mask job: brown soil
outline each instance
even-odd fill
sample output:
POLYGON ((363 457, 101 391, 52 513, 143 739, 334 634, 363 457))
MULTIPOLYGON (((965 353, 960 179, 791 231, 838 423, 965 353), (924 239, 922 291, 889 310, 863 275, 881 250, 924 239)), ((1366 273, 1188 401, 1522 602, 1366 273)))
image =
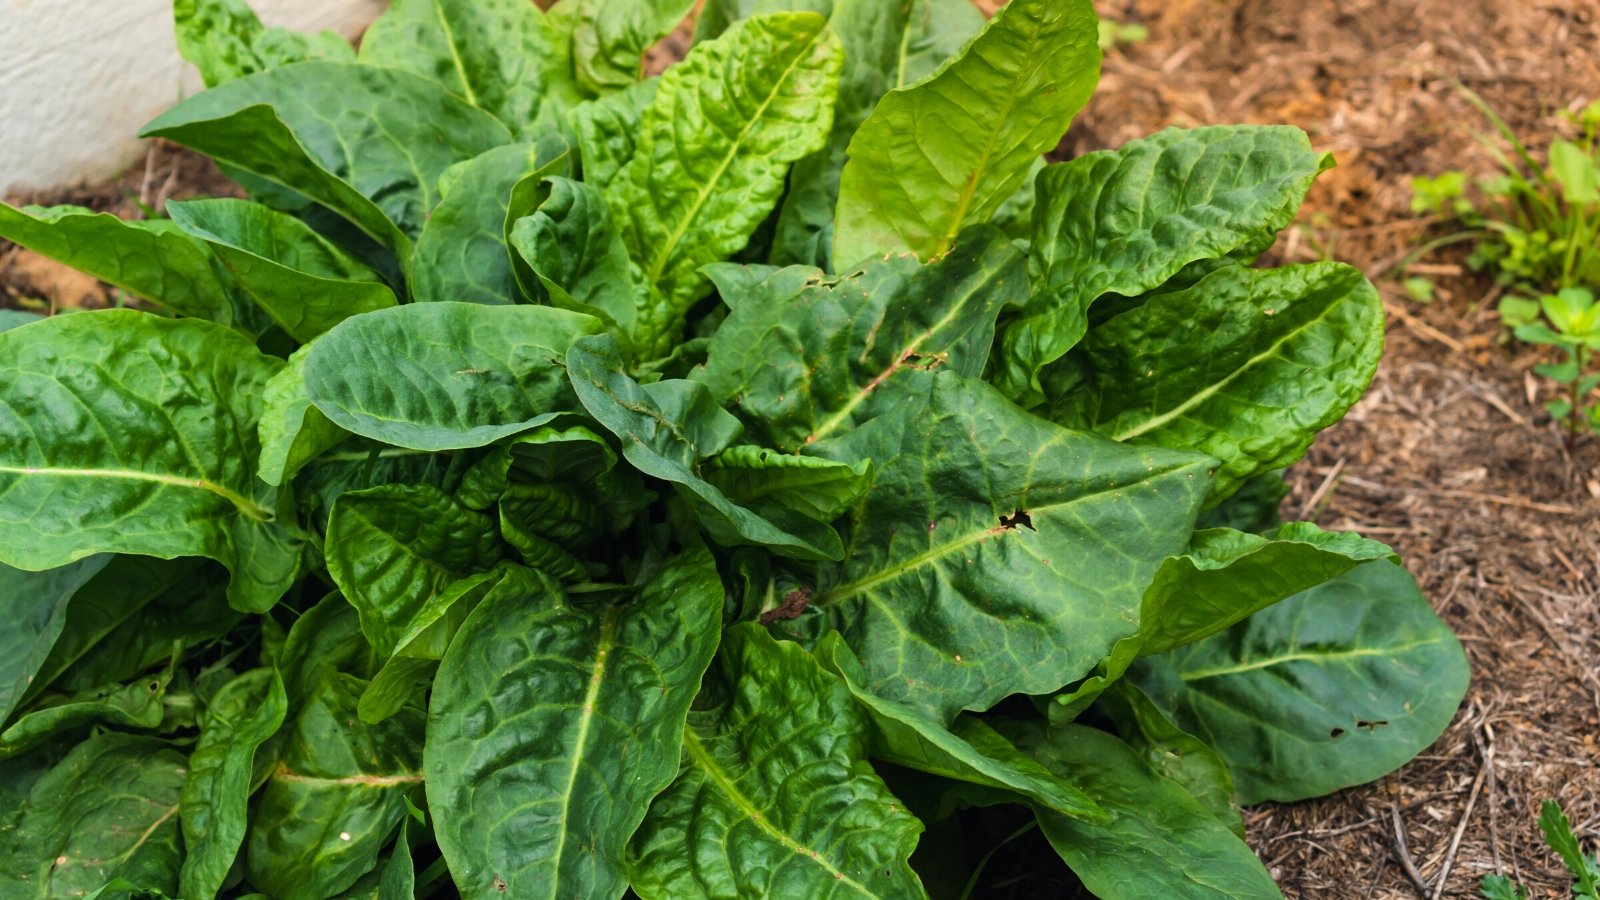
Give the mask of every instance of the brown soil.
POLYGON ((1340 164, 1321 179, 1300 219, 1275 250, 1285 262, 1333 257, 1357 265, 1380 283, 1390 315, 1387 355, 1368 397, 1293 470, 1285 514, 1391 542, 1465 644, 1475 673, 1469 698, 1446 734, 1419 759, 1381 782, 1318 801, 1257 807, 1247 814, 1251 842, 1290 897, 1413 897, 1424 893, 1444 897, 1473 897, 1482 875, 1499 871, 1527 882, 1536 897, 1565 897, 1570 880, 1539 839, 1535 821, 1540 800, 1558 798, 1591 849, 1600 818, 1600 440, 1587 439, 1569 454, 1542 407, 1549 390, 1527 374, 1531 355, 1501 344, 1492 283, 1461 270, 1460 255, 1431 256, 1412 272, 1437 277, 1440 297, 1427 307, 1409 301, 1396 282, 1396 267, 1426 235, 1449 230, 1409 214, 1409 176, 1459 168, 1486 174, 1493 163, 1472 134, 1490 128, 1450 83, 1457 79, 1480 93, 1536 148, 1560 130, 1559 108, 1600 97, 1600 3, 1584 0, 1515 3, 1468 0, 1142 0, 1101 4, 1102 13, 1147 24, 1151 39, 1108 56, 1099 94, 1067 140, 1070 153, 1113 146, 1167 125, 1249 122, 1298 124, 1340 164))
MULTIPOLYGON (((1427 258, 1410 271, 1437 279, 1437 301, 1417 306, 1397 287, 1398 266, 1421 240, 1447 226, 1415 219, 1409 212, 1409 177, 1455 168, 1488 173, 1493 163, 1472 135, 1488 127, 1452 86, 1453 79, 1476 89, 1536 148, 1562 129, 1559 109, 1600 97, 1600 0, 1098 0, 1104 15, 1149 26, 1150 39, 1108 54, 1099 94, 1063 144, 1065 155, 1114 146, 1168 125, 1248 122, 1297 124, 1340 163, 1319 181, 1304 212, 1273 253, 1283 262, 1333 258, 1359 265, 1381 286, 1390 315, 1387 356, 1368 396, 1293 469, 1285 514, 1385 540, 1401 552, 1440 612, 1462 637, 1475 672, 1470 696, 1448 732, 1415 762, 1378 783, 1305 804, 1260 806, 1247 812, 1251 842, 1290 897, 1469 897, 1484 874, 1502 871, 1530 885, 1536 897, 1563 897, 1569 880, 1539 839, 1535 821, 1540 800, 1558 798, 1590 848, 1600 830, 1600 441, 1588 438, 1569 453, 1542 407, 1549 390, 1526 372, 1534 357, 1501 341, 1492 283, 1462 270, 1460 253, 1427 258)), ((173 197, 236 193, 209 162, 158 143, 146 163, 113 184, 25 202, 80 203, 133 218, 173 197)), ((0 241, 0 305, 95 307, 118 301, 105 287, 0 241)))

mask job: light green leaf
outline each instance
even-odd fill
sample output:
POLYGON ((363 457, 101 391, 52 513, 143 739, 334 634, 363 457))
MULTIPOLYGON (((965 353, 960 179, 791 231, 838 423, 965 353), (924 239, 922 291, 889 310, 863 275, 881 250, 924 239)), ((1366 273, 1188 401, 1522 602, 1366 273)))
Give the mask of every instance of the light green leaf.
POLYGON ((694 8, 694 0, 567 0, 572 9, 572 54, 577 80, 588 92, 599 93, 624 88, 640 80, 643 75, 643 53, 665 36, 694 8))
POLYGON ((1310 523, 1288 523, 1269 538, 1225 529, 1208 529, 1195 532, 1188 553, 1165 560, 1144 592, 1140 607, 1138 631, 1118 641, 1091 677, 1071 692, 1057 697, 1060 708, 1051 714, 1071 719, 1116 680, 1120 679, 1136 658, 1161 653, 1214 636, 1262 609, 1334 579, 1357 566, 1377 560, 1398 561, 1390 547, 1352 534, 1322 531, 1310 523))
POLYGON ((176 893, 181 855, 178 818, 180 793, 186 773, 184 757, 161 740, 106 732, 80 744, 34 784, 14 829, 0 829, 0 895, 17 900, 51 900, 81 897, 117 878, 170 894, 176 893))
POLYGON ((242 335, 200 320, 171 320, 132 310, 109 310, 54 318, 0 335, 0 514, 0 562, 34 570, 57 567, 98 552, 119 552, 161 557, 206 556, 230 568, 229 600, 240 610, 264 611, 277 601, 297 573, 299 549, 273 519, 274 491, 254 476, 259 450, 255 428, 265 384, 283 363, 264 356, 242 335))
POLYGON ((734 23, 756 15, 788 11, 810 11, 826 16, 830 15, 834 7, 834 0, 707 0, 701 6, 696 22, 695 41, 699 42, 713 39, 721 35, 734 23))
POLYGON ((832 522, 855 504, 871 485, 874 471, 870 459, 848 464, 816 457, 788 455, 751 445, 739 445, 727 449, 709 461, 705 479, 734 501, 768 517, 778 509, 790 510, 822 523, 832 522))
POLYGON ((620 897, 628 883, 622 872, 623 850, 651 801, 674 777, 686 716, 699 682, 715 651, 724 591, 710 554, 702 547, 669 560, 631 603, 573 606, 546 577, 528 578, 523 590, 486 599, 461 628, 441 665, 431 698, 426 755, 429 799, 439 844, 463 897, 620 897))
POLYGON ((91 556, 65 566, 41 572, 28 572, 0 565, 0 597, 6 597, 8 626, 0 631, 0 727, 4 724, 45 667, 54 645, 64 626, 69 602, 81 587, 103 569, 113 557, 91 556))
POLYGON ((419 234, 427 212, 438 204, 437 181, 447 167, 512 140, 508 130, 490 115, 472 107, 426 78, 395 69, 334 62, 304 62, 238 79, 184 100, 145 127, 142 136, 167 138, 328 206, 396 253, 403 263, 409 256, 409 239, 419 234))
POLYGON ((1092 428, 1117 440, 1196 450, 1222 461, 1211 503, 1219 502, 1249 478, 1291 464, 1303 455, 1317 432, 1338 421, 1364 392, 1376 370, 1383 346, 1384 312, 1376 289, 1355 268, 1333 263, 1263 269, 1225 266, 1188 289, 1160 294, 1092 329, 1084 343, 1091 380, 1052 410, 1052 418, 1070 427, 1092 428))
POLYGON ((1047 168, 1038 176, 1030 268, 1035 298, 1028 315, 1011 325, 1004 335, 997 383, 1011 396, 1037 401, 1039 370, 1074 347, 1087 331, 1089 306, 1101 295, 1138 296, 1161 286, 1192 262, 1230 256, 1253 257, 1269 247, 1275 234, 1291 221, 1315 176, 1330 163, 1313 152, 1306 134, 1295 128, 1270 126, 1217 126, 1189 130, 1169 129, 1111 151, 1093 153, 1047 168))
POLYGON ((554 46, 558 38, 536 5, 522 0, 397 0, 363 35, 360 56, 361 63, 407 70, 434 80, 459 97, 495 116, 515 133, 526 135, 546 113, 544 106, 554 97, 571 93, 570 74, 563 72, 554 46))
POLYGON ((307 396, 333 423, 353 433, 404 448, 435 451, 482 446, 548 421, 555 414, 577 408, 560 362, 573 338, 600 330, 600 322, 587 316, 547 307, 493 306, 454 302, 415 304, 363 315, 344 322, 315 343, 304 365, 307 396))
POLYGON ((677 344, 687 309, 706 294, 710 284, 699 270, 703 264, 720 261, 742 248, 782 193, 789 164, 821 148, 829 131, 842 56, 839 42, 821 17, 807 13, 782 13, 745 20, 714 41, 698 45, 681 63, 668 69, 640 123, 636 152, 606 187, 606 195, 630 255, 668 302, 661 310, 643 310, 637 338, 645 358, 663 357, 677 344))
POLYGON ((962 54, 925 81, 886 94, 851 140, 840 186, 833 259, 837 265, 852 265, 880 253, 908 251, 927 261, 946 254, 965 225, 985 222, 1021 184, 1037 158, 1057 145, 1071 121, 1088 100, 1099 77, 1098 23, 1090 0, 1010 0, 962 54))
POLYGON ((1567 203, 1577 206, 1600 203, 1600 163, 1592 152, 1569 140, 1557 139, 1552 142, 1549 151, 1549 164, 1551 176, 1559 186, 1567 203))
POLYGON ((299 708, 280 763, 269 775, 251 820, 246 871, 251 884, 277 900, 320 900, 345 890, 377 865, 379 854, 406 812, 405 799, 423 780, 421 765, 423 718, 420 708, 408 707, 376 726, 359 722, 356 705, 366 683, 345 673, 325 674, 299 708))
POLYGON ((789 516, 776 523, 731 500, 700 473, 700 461, 725 449, 742 430, 737 420, 721 408, 702 384, 685 381, 664 381, 642 386, 622 372, 614 343, 607 336, 576 341, 568 352, 567 368, 580 401, 593 417, 620 440, 624 457, 641 473, 673 483, 691 503, 714 539, 725 544, 747 543, 771 548, 774 552, 803 559, 837 559, 843 554, 837 533, 827 526, 801 516, 789 516))
POLYGON ((583 183, 597 189, 604 189, 613 181, 620 170, 637 152, 641 121, 655 99, 660 79, 649 79, 622 90, 582 104, 574 109, 567 118, 576 135, 581 155, 583 183))
POLYGON ((356 56, 348 41, 331 30, 309 35, 278 28, 264 28, 256 15, 245 0, 173 0, 173 11, 178 48, 182 56, 198 68, 205 83, 209 87, 279 66, 310 59, 348 60, 356 56))
POLYGON ((927 266, 904 254, 869 262, 862 270, 839 279, 825 279, 818 270, 796 267, 778 270, 752 285, 729 266, 712 269, 721 293, 734 310, 712 338, 705 367, 692 374, 744 418, 756 442, 791 451, 834 437, 925 392, 934 373, 947 370, 975 378, 983 372, 1001 308, 1028 299, 1022 256, 997 232, 983 227, 963 238, 946 258, 927 266))
POLYGON ((121 289, 184 315, 207 319, 226 325, 234 323, 229 293, 214 269, 206 245, 163 221, 125 221, 109 214, 71 206, 15 208, 0 202, 0 237, 84 272, 121 289))
POLYGON ((1037 726, 1008 729, 1008 735, 1024 750, 1095 799, 1111 818, 1108 822, 1088 822, 1035 808, 1045 837, 1095 896, 1111 900, 1143 900, 1150 897, 1227 900, 1282 897, 1264 866, 1242 839, 1232 833, 1179 784, 1156 773, 1138 753, 1111 734, 1074 724, 1048 729, 1037 726))
POLYGON ((1206 457, 1154 448, 1137 449, 1052 425, 1022 412, 984 383, 948 374, 937 376, 927 405, 906 404, 895 418, 882 417, 858 433, 881 467, 872 488, 850 517, 849 547, 837 582, 819 584, 805 615, 782 626, 815 640, 829 628, 838 629, 867 670, 866 689, 878 696, 908 704, 943 723, 964 709, 983 711, 1011 693, 1045 694, 1086 674, 1136 623, 1141 594, 1165 558, 1184 549, 1208 486, 1206 457))
POLYGON ((686 897, 824 897, 913 898, 927 896, 907 862, 922 827, 873 773, 866 759, 869 722, 842 680, 822 670, 798 645, 778 642, 748 622, 727 631, 719 658, 719 682, 705 693, 714 706, 693 712, 683 735, 683 763, 676 779, 651 805, 649 815, 629 846, 629 881, 645 900, 686 897))
POLYGON ((1466 658, 1453 632, 1436 615, 1407 572, 1395 563, 1378 560, 1260 612, 1211 638, 1137 664, 1130 675, 1185 729, 1213 746, 1228 762, 1243 805, 1269 800, 1292 802, 1376 779, 1398 768, 1432 743, 1450 722, 1465 693, 1469 676, 1466 658))
POLYGON ((495 148, 463 165, 448 193, 430 214, 417 242, 411 289, 415 302, 460 301, 487 304, 515 303, 519 293, 507 251, 508 211, 514 186, 525 178, 540 178, 569 168, 566 142, 553 138, 536 144, 515 144, 495 148))
POLYGON ((167 203, 166 210, 178 227, 207 244, 232 275, 235 283, 296 341, 309 341, 350 315, 397 305, 393 291, 371 270, 317 234, 301 220, 259 204, 226 198, 167 203))
POLYGON ((247 801, 253 786, 253 767, 258 748, 276 733, 286 717, 287 701, 282 681, 276 670, 265 668, 250 671, 228 682, 211 700, 202 722, 200 738, 189 758, 189 773, 181 794, 181 821, 185 850, 178 894, 185 897, 213 897, 218 894, 244 842, 247 828, 247 801))
POLYGON ((290 480, 307 463, 341 443, 350 434, 334 424, 312 404, 306 392, 304 375, 305 363, 312 344, 298 348, 288 359, 288 364, 271 377, 265 386, 258 432, 261 449, 258 477, 270 485, 281 486, 290 480))

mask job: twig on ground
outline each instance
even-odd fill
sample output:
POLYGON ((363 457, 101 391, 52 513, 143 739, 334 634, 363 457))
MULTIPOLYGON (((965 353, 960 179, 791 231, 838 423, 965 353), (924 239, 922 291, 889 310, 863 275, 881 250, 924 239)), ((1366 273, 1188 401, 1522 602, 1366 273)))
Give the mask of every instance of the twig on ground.
POLYGON ((1319 506, 1332 489, 1347 463, 1347 458, 1341 457, 1330 470, 1321 483, 1303 505, 1300 517, 1307 521, 1312 521, 1314 512, 1320 511, 1319 506))
MULTIPOLYGON (((1434 883, 1431 897, 1444 897, 1448 878, 1456 858, 1459 847, 1487 777, 1489 769, 1489 759, 1483 755, 1481 745, 1478 746, 1482 760, 1479 770, 1475 778, 1464 810, 1450 841, 1442 867, 1434 883)), ((1472 734, 1476 743, 1476 729, 1473 729, 1472 734)))
POLYGON ((1428 885, 1417 869, 1407 844, 1399 806, 1397 802, 1391 802, 1390 810, 1393 827, 1393 848, 1397 858, 1408 878, 1424 900, 1430 898, 1428 885))

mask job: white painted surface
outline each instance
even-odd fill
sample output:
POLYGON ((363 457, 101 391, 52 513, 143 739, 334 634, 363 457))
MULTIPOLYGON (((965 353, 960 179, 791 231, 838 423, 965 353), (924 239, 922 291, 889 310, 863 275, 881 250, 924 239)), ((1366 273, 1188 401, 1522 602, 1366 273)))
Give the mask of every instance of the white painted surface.
MULTIPOLYGON (((178 56, 173 35, 170 0, 0 0, 0 195, 25 190, 44 190, 116 175, 139 156, 137 130, 162 110, 201 87, 197 73, 178 56)), ((311 31, 330 28, 351 36, 383 10, 383 0, 252 0, 264 23, 311 31)))

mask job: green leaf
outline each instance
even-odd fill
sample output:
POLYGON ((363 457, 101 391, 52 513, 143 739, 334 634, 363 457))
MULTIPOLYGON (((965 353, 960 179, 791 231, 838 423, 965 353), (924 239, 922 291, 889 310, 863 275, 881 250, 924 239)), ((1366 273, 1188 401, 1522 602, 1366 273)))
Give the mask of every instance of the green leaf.
POLYGON ((92 556, 64 566, 41 572, 28 572, 0 565, 0 597, 7 597, 8 627, 0 631, 0 726, 4 725, 46 664, 52 649, 64 626, 69 602, 81 587, 103 569, 113 557, 92 556))
POLYGON ((618 467, 619 458, 605 438, 580 424, 567 427, 541 426, 496 447, 464 474, 457 497, 470 508, 484 510, 491 508, 516 485, 530 484, 575 486, 606 513, 608 529, 614 533, 627 528, 634 516, 656 496, 644 487, 636 471, 627 466, 618 467))
POLYGON ((376 900, 415 900, 415 873, 408 833, 412 824, 409 820, 402 819, 400 831, 390 859, 383 867, 376 900))
POLYGON ((364 725, 357 717, 357 704, 365 682, 348 674, 325 674, 299 707, 281 761, 268 777, 250 824, 246 873, 251 885, 280 900, 309 900, 337 895, 378 864, 378 855, 406 812, 405 798, 424 781, 421 769, 423 718, 420 708, 410 707, 376 725, 364 725))
POLYGON ((606 196, 630 255, 667 301, 661 310, 643 310, 637 339, 646 358, 665 356, 676 345, 687 309, 706 294, 710 286, 699 267, 725 259, 743 247, 781 195, 789 164, 821 148, 830 129, 842 55, 840 44, 821 17, 811 13, 781 13, 745 20, 714 41, 698 45, 683 62, 668 69, 640 121, 636 152, 606 187, 606 196))
POLYGON ((45 316, 20 310, 0 309, 0 333, 5 331, 42 320, 45 316))
POLYGON ((1600 164, 1592 152, 1569 140, 1557 139, 1552 142, 1549 151, 1549 165, 1551 176, 1561 188, 1562 194, 1567 203, 1576 206, 1600 203, 1600 164))
POLYGON ((440 667, 431 700, 426 753, 429 797, 438 843, 464 897, 533 896, 619 897, 628 885, 621 868, 624 846, 645 815, 649 800, 673 780, 687 711, 716 647, 724 591, 709 552, 698 547, 668 561, 630 604, 574 606, 546 577, 529 578, 522 589, 486 599, 461 628, 440 667))
POLYGON ((309 36, 280 28, 264 28, 255 13, 244 0, 173 0, 173 11, 178 48, 182 56, 198 68, 206 85, 210 87, 258 72, 299 61, 314 59, 347 60, 356 56, 348 41, 330 30, 309 36))
POLYGON ((739 445, 727 449, 708 462, 706 480, 734 501, 770 518, 778 510, 789 510, 819 522, 832 522, 855 504, 871 485, 874 471, 870 459, 848 464, 815 457, 788 455, 751 445, 739 445))
POLYGON ((0 894, 18 900, 81 897, 118 877, 169 894, 176 893, 181 855, 178 817, 186 760, 162 740, 106 732, 81 743, 33 785, 15 828, 0 829, 0 894))
POLYGON ((554 414, 576 408, 560 362, 573 338, 598 331, 601 323, 587 316, 545 307, 480 305, 453 301, 410 305, 351 318, 315 343, 305 362, 305 386, 312 403, 335 424, 351 432, 400 447, 436 451, 482 446, 548 421, 554 414))
POLYGON ((287 701, 282 681, 275 669, 255 669, 230 681, 211 699, 202 722, 200 738, 189 758, 189 773, 181 794, 181 822, 186 856, 181 871, 179 894, 186 897, 212 897, 218 895, 244 841, 247 828, 247 800, 253 786, 253 768, 258 748, 276 733, 286 717, 287 701))
POLYGON ((976 717, 958 716, 949 728, 912 705, 876 696, 866 689, 867 672, 835 631, 825 636, 815 652, 822 667, 844 679, 856 701, 869 712, 874 723, 872 756, 883 761, 956 781, 1016 792, 1052 810, 1074 817, 1103 818, 1104 814, 1090 798, 1014 748, 1006 739, 976 717))
POLYGON ((166 209, 174 222, 187 233, 206 242, 232 275, 235 283, 296 341, 307 342, 351 315, 397 305, 393 291, 381 281, 378 274, 324 239, 299 219, 255 203, 234 199, 214 199, 167 203, 166 209))
POLYGON ((1525 889, 1518 885, 1509 878, 1502 875, 1489 875, 1484 877, 1480 885, 1480 893, 1485 900, 1526 900, 1528 895, 1525 889))
POLYGON ((699 461, 724 450, 742 431, 737 419, 720 408, 703 384, 685 381, 664 381, 642 386, 622 372, 614 343, 607 336, 576 341, 568 352, 567 366, 575 392, 591 416, 620 439, 624 457, 641 473, 673 483, 691 503, 715 540, 727 544, 747 543, 771 548, 776 553, 802 559, 838 559, 843 553, 837 533, 827 526, 796 515, 775 523, 732 501, 701 474, 699 461))
POLYGON ((1354 268, 1331 262, 1271 269, 1221 268, 1188 289, 1155 295, 1140 306, 1093 328, 1084 344, 1092 383, 1068 396, 1051 417, 1070 427, 1092 428, 1115 439, 1203 452, 1221 461, 1211 503, 1220 502, 1246 480, 1300 459, 1319 430, 1337 422, 1364 392, 1376 370, 1383 346, 1384 312, 1377 290, 1354 268))
POLYGON ((1115 723, 1124 741, 1141 754, 1146 762, 1156 773, 1179 784, 1231 831, 1242 839, 1247 835, 1241 812, 1233 801, 1233 782, 1223 758, 1207 744, 1180 728, 1137 686, 1124 680, 1116 683, 1099 698, 1098 709, 1115 723))
POLYGON ((344 441, 350 434, 331 422, 322 412, 312 405, 305 387, 305 362, 312 345, 307 344, 290 355, 286 365, 270 378, 264 389, 258 432, 261 449, 258 476, 269 485, 281 486, 293 478, 295 474, 309 462, 344 441))
POLYGON ((0 759, 15 756, 54 737, 68 735, 88 724, 101 724, 148 730, 160 726, 164 718, 163 698, 170 678, 169 673, 158 678, 142 679, 130 684, 108 684, 63 697, 52 697, 16 720, 0 734, 0 759))
POLYGON ((636 155, 642 119, 655 99, 660 79, 651 79, 578 106, 568 115, 568 121, 577 138, 582 164, 583 183, 598 189, 604 189, 611 183, 624 165, 636 155))
POLYGON ((1111 151, 1096 152, 1045 169, 1038 178, 1030 270, 1035 298, 1027 314, 1006 331, 996 379, 1011 396, 1036 398, 1038 371, 1075 346, 1087 331, 1089 306, 1103 294, 1137 297, 1162 285, 1190 263, 1233 255, 1252 257, 1267 249, 1276 233, 1290 222, 1315 177, 1328 163, 1311 150, 1307 135, 1295 128, 1267 126, 1218 126, 1187 130, 1169 129, 1111 151))
POLYGON ((1542 803, 1538 824, 1546 843, 1560 858, 1576 880, 1572 887, 1573 896, 1585 900, 1592 900, 1600 895, 1600 870, 1584 855, 1568 819, 1556 801, 1547 799, 1542 803))
POLYGON ((177 313, 211 320, 228 326, 234 320, 228 292, 215 270, 207 246, 164 221, 126 221, 111 215, 71 206, 15 208, 0 202, 0 237, 84 272, 125 291, 168 308, 177 313))
POLYGON ((1056 698, 1064 709, 1052 713, 1071 719, 1110 685, 1122 677, 1136 658, 1164 652, 1211 637, 1261 610, 1338 577, 1357 566, 1377 560, 1399 561, 1388 546, 1350 534, 1323 531, 1309 523, 1288 523, 1269 538, 1225 529, 1195 531, 1187 554, 1166 559, 1145 591, 1140 605, 1138 631, 1118 641, 1093 675, 1071 692, 1056 698))
POLYGON ((461 301, 485 304, 516 303, 519 291, 511 269, 511 258, 507 251, 508 211, 514 187, 525 178, 538 178, 568 169, 569 163, 565 141, 553 139, 534 144, 515 144, 495 148, 463 165, 444 199, 432 210, 417 242, 411 291, 416 302, 461 301))
POLYGON ((512 140, 504 126, 427 79, 398 69, 330 62, 304 62, 235 80, 182 101, 145 127, 142 137, 165 137, 328 206, 405 260, 428 212, 438 203, 437 181, 447 167, 512 140))
POLYGON ((1555 293, 1544 295, 1540 301, 1542 310, 1559 332, 1568 337, 1586 337, 1597 330, 1596 319, 1600 319, 1600 306, 1596 305, 1593 293, 1584 288, 1565 288, 1555 293))
POLYGON ((804 616, 787 625, 813 637, 835 627, 865 666, 871 693, 908 704, 943 723, 964 709, 985 710, 1011 693, 1046 694, 1086 673, 1135 622, 1142 592, 1165 558, 1184 549, 1208 484, 1205 456, 1114 444, 1094 435, 1062 429, 1020 411, 987 385, 954 375, 940 375, 925 406, 907 403, 895 420, 881 419, 869 425, 874 459, 883 461, 873 487, 851 515, 849 548, 836 583, 819 585, 804 616), (882 446, 887 434, 898 446, 882 446))
POLYGON ((1057 145, 1072 119, 1087 102, 1099 77, 1098 25, 1089 0, 1014 0, 1003 7, 962 54, 927 80, 885 95, 851 140, 840 186, 833 257, 836 264, 854 264, 880 253, 908 251, 927 261, 945 254, 966 225, 985 222, 1022 183, 1037 158, 1057 145))
POLYGON ((1456 636, 1440 621, 1405 570, 1392 562, 1374 561, 1258 613, 1218 635, 1137 664, 1130 674, 1181 727, 1212 745, 1227 761, 1244 806, 1268 800, 1287 802, 1319 796, 1386 775, 1427 747, 1448 725, 1465 693, 1470 671, 1456 636))
POLYGON ((960 52, 970 40, 984 29, 987 19, 971 0, 912 0, 908 26, 898 53, 896 78, 893 86, 902 88, 923 81, 960 52))
POLYGON ((1282 897, 1264 866, 1242 839, 1232 833, 1179 784, 1156 773, 1140 755, 1113 735, 1076 724, 1053 728, 1017 727, 1007 732, 1024 752, 1031 753, 1057 774, 1087 792, 1109 815, 1109 822, 1090 822, 1035 808, 1042 832, 1090 892, 1106 900, 1142 900, 1149 897, 1238 899, 1282 897))
POLYGON ((840 434, 925 392, 934 373, 947 370, 975 378, 983 372, 1001 308, 1026 301, 1028 289, 1021 256, 998 232, 983 227, 963 238, 945 259, 925 266, 906 254, 871 261, 858 272, 839 279, 825 279, 818 270, 796 267, 774 271, 762 281, 745 282, 731 266, 711 270, 733 311, 713 336, 705 366, 692 375, 742 416, 756 442, 792 451, 840 434))
POLYGON ((501 544, 493 521, 484 515, 467 509, 433 486, 392 484, 342 494, 331 511, 325 551, 330 577, 359 613, 363 632, 381 659, 389 658, 406 641, 445 611, 436 605, 458 579, 490 569, 501 557, 501 544))
POLYGON ((255 428, 265 384, 282 363, 264 356, 242 335, 200 320, 171 320, 132 310, 111 310, 53 318, 0 336, 0 480, 0 563, 36 570, 58 567, 94 553, 117 552, 161 557, 206 556, 230 568, 229 600, 240 610, 262 611, 274 604, 294 578, 299 549, 273 520, 274 491, 254 476, 259 452, 255 428))
POLYGON ((586 90, 597 93, 624 88, 642 79, 644 52, 670 33, 694 7, 694 0, 568 0, 574 7, 569 14, 573 16, 572 51, 577 81, 586 90))
POLYGON ((869 722, 843 681, 824 671, 797 644, 776 642, 756 625, 746 623, 727 631, 719 658, 720 691, 708 692, 714 707, 692 713, 683 737, 683 757, 678 777, 650 806, 650 813, 629 847, 629 881, 643 898, 712 897, 863 897, 910 898, 927 896, 907 862, 921 827, 874 774, 866 759, 869 722))
POLYGON ((364 33, 359 59, 364 64, 407 70, 431 79, 469 103, 492 114, 515 133, 524 135, 546 114, 544 108, 551 98, 572 91, 561 83, 571 78, 562 72, 555 57, 557 36, 537 7, 521 0, 397 0, 364 33))

